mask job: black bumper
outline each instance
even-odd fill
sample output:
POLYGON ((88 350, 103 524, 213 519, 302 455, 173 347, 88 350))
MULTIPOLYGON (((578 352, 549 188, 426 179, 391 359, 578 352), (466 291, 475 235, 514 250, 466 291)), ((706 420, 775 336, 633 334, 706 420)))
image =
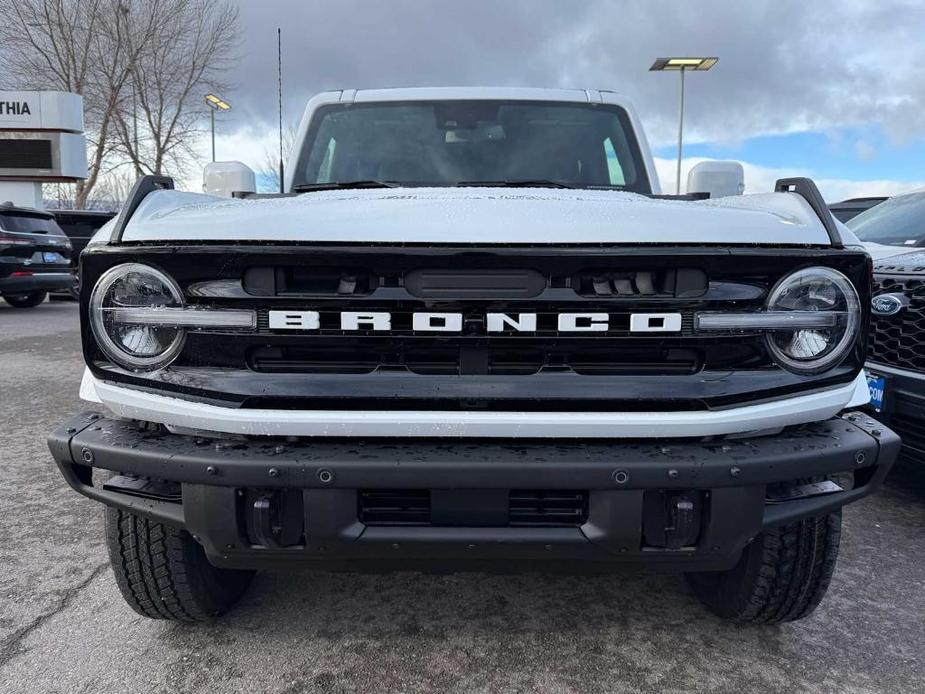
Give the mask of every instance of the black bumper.
POLYGON ((876 418, 894 430, 902 438, 902 453, 906 458, 920 462, 925 462, 925 374, 909 370, 869 363, 867 367, 869 372, 885 377, 885 391, 882 411, 873 414, 876 418))
POLYGON ((641 562, 694 570, 729 568, 743 547, 764 528, 836 509, 877 489, 899 451, 899 437, 865 415, 852 414, 767 437, 711 443, 654 441, 587 443, 368 440, 305 440, 298 442, 213 441, 148 430, 136 424, 86 412, 61 425, 48 437, 51 453, 71 487, 90 498, 186 528, 202 543, 212 563, 223 566, 262 567, 301 561, 353 565, 369 561, 378 566, 441 562, 528 563, 535 560, 562 560, 586 564, 641 562), (525 527, 506 515, 513 490, 571 491, 585 500, 580 519, 572 523, 542 522, 525 527), (408 490, 428 497, 430 520, 415 515, 416 524, 364 522, 360 490, 408 490), (93 467, 123 474, 105 487, 93 486, 93 467), (837 474, 842 488, 806 486, 807 479, 837 474), (161 479, 168 484, 148 484, 133 477, 161 479))
POLYGON ((36 291, 68 290, 76 286, 76 278, 72 271, 41 272, 35 272, 30 275, 0 277, 0 294, 24 294, 36 291))

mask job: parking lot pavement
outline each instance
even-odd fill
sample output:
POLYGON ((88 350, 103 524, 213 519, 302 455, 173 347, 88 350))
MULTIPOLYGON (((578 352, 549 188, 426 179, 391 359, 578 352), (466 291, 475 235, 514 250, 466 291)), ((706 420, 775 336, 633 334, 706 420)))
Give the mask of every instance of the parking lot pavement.
POLYGON ((917 692, 925 688, 925 476, 909 466, 894 473, 883 492, 846 510, 842 554, 830 594, 812 618, 796 624, 767 628, 734 627, 713 618, 693 599, 678 576, 599 577, 453 575, 261 574, 239 608, 209 628, 180 626, 140 618, 123 604, 107 565, 99 506, 69 491, 51 464, 44 437, 54 423, 82 407, 76 396, 81 370, 76 304, 47 303, 30 312, 0 307, 0 568, 0 692, 147 692, 528 691, 917 692))

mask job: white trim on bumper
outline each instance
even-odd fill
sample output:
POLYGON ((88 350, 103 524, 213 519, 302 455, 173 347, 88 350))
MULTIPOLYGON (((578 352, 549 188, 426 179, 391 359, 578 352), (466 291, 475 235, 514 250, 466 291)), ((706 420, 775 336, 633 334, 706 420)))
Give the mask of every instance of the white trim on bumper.
POLYGON ((87 370, 82 381, 80 393, 82 399, 106 405, 117 416, 160 423, 184 429, 233 434, 288 436, 373 437, 430 437, 461 438, 474 437, 523 438, 657 438, 696 437, 742 433, 824 420, 847 408, 863 405, 870 400, 865 375, 861 372, 852 383, 790 398, 714 411, 676 412, 523 412, 310 410, 240 409, 193 402, 167 396, 147 393, 98 380, 87 370))

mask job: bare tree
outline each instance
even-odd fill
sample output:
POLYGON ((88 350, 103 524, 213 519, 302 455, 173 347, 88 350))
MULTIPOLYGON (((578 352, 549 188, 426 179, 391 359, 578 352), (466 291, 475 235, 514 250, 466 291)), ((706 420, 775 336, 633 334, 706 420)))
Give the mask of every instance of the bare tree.
POLYGON ((131 163, 137 174, 162 174, 167 169, 180 172, 196 157, 193 143, 199 137, 204 94, 209 91, 222 91, 229 86, 220 79, 233 65, 236 59, 238 9, 223 0, 158 0, 171 21, 163 26, 157 36, 137 48, 137 58, 131 67, 126 95, 115 115, 119 150, 131 163))
POLYGON ((127 160, 137 173, 162 173, 166 165, 179 166, 191 152, 197 115, 191 107, 204 85, 218 85, 218 76, 232 64, 238 11, 223 0, 0 0, 0 79, 7 88, 52 89, 74 92, 83 95, 88 146, 88 178, 76 186, 74 205, 83 208, 101 177, 127 160), (127 118, 133 98, 143 115, 140 139, 134 138, 134 128, 127 118))
MULTIPOLYGON (((279 142, 275 141, 272 145, 264 147, 263 159, 257 172, 258 186, 269 192, 276 192, 281 190, 279 178, 279 171, 280 149, 279 142)), ((282 154, 284 159, 291 159, 292 149, 296 141, 297 131, 297 125, 290 124, 283 128, 282 139, 282 154)))
POLYGON ((98 179, 105 159, 112 153, 113 141, 112 135, 113 121, 139 47, 145 45, 157 34, 162 16, 155 3, 131 3, 124 0, 0 0, 0 15, 5 19, 0 25, 0 43, 4 47, 0 57, 0 72, 6 76, 6 86, 31 89, 50 89, 74 92, 83 96, 85 123, 89 143, 87 179, 76 186, 75 205, 83 207, 98 179))

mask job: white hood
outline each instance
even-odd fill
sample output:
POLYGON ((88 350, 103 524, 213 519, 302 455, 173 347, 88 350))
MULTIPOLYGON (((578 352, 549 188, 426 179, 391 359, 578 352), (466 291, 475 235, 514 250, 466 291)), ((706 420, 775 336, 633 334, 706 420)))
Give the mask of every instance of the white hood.
POLYGON ((886 245, 869 242, 863 242, 863 245, 875 262, 882 259, 909 253, 920 253, 922 248, 913 248, 891 245, 886 245))
POLYGON ((807 203, 799 195, 775 193, 696 201, 657 200, 626 192, 556 189, 443 188, 396 188, 384 189, 323 191, 282 198, 231 199, 174 191, 157 191, 148 195, 135 212, 124 233, 124 241, 239 241, 244 240, 391 243, 498 243, 545 244, 578 243, 778 244, 785 245, 829 244, 827 233, 807 203))

